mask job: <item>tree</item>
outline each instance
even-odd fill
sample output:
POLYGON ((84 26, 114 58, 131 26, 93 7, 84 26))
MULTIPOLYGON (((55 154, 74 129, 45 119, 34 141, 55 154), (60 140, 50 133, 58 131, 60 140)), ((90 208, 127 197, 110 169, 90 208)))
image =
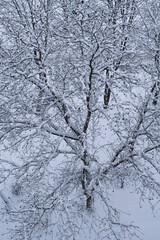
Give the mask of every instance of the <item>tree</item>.
MULTIPOLYGON (((0 54, 1 62, 0 85, 0 97, 1 101, 0 114, 0 130, 2 146, 2 151, 11 151, 16 152, 17 159, 1 158, 1 183, 13 178, 15 182, 12 192, 18 196, 16 202, 7 200, 3 193, 1 197, 7 207, 6 212, 10 221, 15 222, 16 227, 12 234, 13 239, 41 239, 45 235, 57 239, 76 239, 80 235, 83 240, 85 235, 92 239, 121 239, 126 236, 131 237, 137 235, 137 227, 132 225, 121 222, 120 213, 110 202, 110 193, 113 189, 122 188, 131 184, 141 193, 141 198, 159 197, 160 191, 160 184, 156 178, 159 173, 159 108, 158 104, 159 90, 159 44, 155 52, 154 57, 148 58, 149 43, 155 44, 158 35, 153 38, 149 33, 155 18, 150 18, 151 7, 144 29, 140 28, 138 23, 143 22, 145 6, 145 1, 129 0, 100 1, 96 0, 89 1, 81 0, 8 0, 1 3, 1 43, 0 54)), ((159 5, 153 2, 156 9, 159 5)))
POLYGON ((156 105, 159 97, 160 87, 160 61, 159 63, 160 55, 160 29, 159 22, 160 18, 159 13, 160 6, 158 1, 154 1, 154 2, 150 1, 146 1, 143 8, 140 12, 140 13, 142 17, 143 24, 145 25, 145 28, 141 37, 143 40, 143 44, 141 44, 142 48, 146 49, 145 50, 145 57, 148 61, 148 66, 145 65, 147 64, 143 64, 142 67, 143 71, 147 73, 150 77, 152 81, 152 87, 151 91, 154 95, 153 100, 153 104, 156 105), (144 15, 144 11, 146 12, 146 16, 144 15))

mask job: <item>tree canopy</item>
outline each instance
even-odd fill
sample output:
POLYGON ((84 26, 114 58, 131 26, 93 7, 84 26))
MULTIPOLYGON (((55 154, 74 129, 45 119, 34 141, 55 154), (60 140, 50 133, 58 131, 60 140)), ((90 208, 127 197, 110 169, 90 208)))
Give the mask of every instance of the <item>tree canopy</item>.
POLYGON ((13 181, 12 193, 18 196, 15 200, 8 200, 1 191, 0 195, 5 204, 2 212, 8 216, 8 221, 15 223, 15 227, 11 234, 13 240, 48 239, 74 240, 87 238, 93 240, 108 239, 115 240, 138 236, 138 228, 132 224, 122 223, 120 211, 113 206, 110 195, 112 190, 120 189, 132 185, 140 194, 142 199, 147 199, 151 202, 160 196, 160 183, 159 179, 160 169, 159 155, 160 143, 160 109, 159 105, 160 87, 160 2, 155 0, 58 0, 5 0, 0 2, 0 133, 1 145, 0 182, 4 184, 8 181, 13 181), (15 153, 16 157, 8 159, 4 153, 15 153))

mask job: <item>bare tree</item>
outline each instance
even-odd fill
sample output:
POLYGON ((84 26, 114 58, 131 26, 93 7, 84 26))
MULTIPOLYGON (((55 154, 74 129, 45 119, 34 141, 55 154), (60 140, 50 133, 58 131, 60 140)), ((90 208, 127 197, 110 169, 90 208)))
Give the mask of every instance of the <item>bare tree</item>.
POLYGON ((7 206, 6 211, 9 221, 15 222, 15 229, 11 232, 14 240, 42 239, 45 234, 55 239, 75 239, 80 235, 82 240, 86 236, 91 239, 121 239, 126 236, 130 238, 137 236, 138 228, 129 223, 124 225, 120 218, 120 212, 110 203, 110 190, 124 187, 131 184, 135 185, 135 190, 141 192, 141 198, 159 197, 160 191, 160 183, 156 180, 159 173, 159 113, 159 50, 156 45, 154 57, 148 62, 148 52, 150 42, 157 44, 157 35, 150 36, 152 18, 148 19, 143 29, 140 25, 143 21, 145 3, 134 0, 117 0, 111 1, 87 0, 8 0, 1 3, 1 36, 0 57, 1 61, 0 84, 0 128, 2 151, 11 151, 16 152, 17 159, 1 159, 1 183, 13 178, 15 182, 12 188, 12 193, 18 195, 16 202, 7 200, 2 192, 1 197, 7 206))

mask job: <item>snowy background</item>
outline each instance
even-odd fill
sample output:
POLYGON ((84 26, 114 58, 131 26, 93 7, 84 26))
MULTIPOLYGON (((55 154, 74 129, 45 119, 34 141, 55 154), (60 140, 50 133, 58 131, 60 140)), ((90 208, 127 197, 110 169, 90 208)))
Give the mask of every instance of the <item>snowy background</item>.
MULTIPOLYGON (((125 213, 127 214, 123 215, 123 219, 128 223, 128 222, 132 222, 136 225, 140 227, 141 231, 141 236, 142 240, 159 240, 160 238, 160 210, 153 213, 148 203, 147 202, 143 202, 141 207, 140 208, 139 198, 138 194, 136 194, 130 189, 124 189, 120 190, 116 190, 113 194, 113 204, 118 208, 125 213)), ((0 224, 0 240, 10 240, 9 236, 5 234, 7 232, 7 228, 9 228, 9 226, 4 222, 5 218, 2 218, 0 224)), ((2 205, 4 208, 4 203, 1 198, 0 203, 2 208, 2 205)), ((15 196, 11 195, 9 195, 13 197, 15 196)), ((55 240, 57 239, 52 239, 55 240)))

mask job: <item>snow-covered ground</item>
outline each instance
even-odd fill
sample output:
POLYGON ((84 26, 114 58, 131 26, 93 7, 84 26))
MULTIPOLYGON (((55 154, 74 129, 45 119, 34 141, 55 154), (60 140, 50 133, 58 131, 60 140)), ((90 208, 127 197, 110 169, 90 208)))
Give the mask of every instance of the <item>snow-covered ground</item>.
MULTIPOLYGON (((136 225, 140 227, 142 232, 141 236, 142 240, 159 240, 160 238, 160 211, 155 212, 155 217, 151 210, 148 203, 147 202, 143 202, 141 207, 140 208, 139 201, 139 197, 137 194, 133 193, 131 189, 121 189, 123 190, 118 190, 113 193, 113 202, 116 207, 120 209, 124 212, 127 213, 123 216, 123 220, 127 223, 132 222, 136 225)), ((10 227, 4 222, 4 218, 2 218, 0 224, 0 240, 10 240, 9 236, 5 234, 8 230, 6 229, 10 227)), ((4 202, 0 198, 0 207, 4 206, 4 202)), ((55 240, 57 239, 52 239, 55 240)), ((80 239, 83 240, 85 239, 80 239)))
POLYGON ((160 238, 160 211, 157 210, 153 215, 153 212, 152 212, 148 202, 143 202, 140 208, 139 200, 139 196, 128 189, 124 190, 117 190, 114 194, 115 205, 123 211, 130 214, 125 216, 126 222, 130 222, 133 221, 133 223, 140 227, 142 232, 141 236, 142 240, 159 240, 160 238))

